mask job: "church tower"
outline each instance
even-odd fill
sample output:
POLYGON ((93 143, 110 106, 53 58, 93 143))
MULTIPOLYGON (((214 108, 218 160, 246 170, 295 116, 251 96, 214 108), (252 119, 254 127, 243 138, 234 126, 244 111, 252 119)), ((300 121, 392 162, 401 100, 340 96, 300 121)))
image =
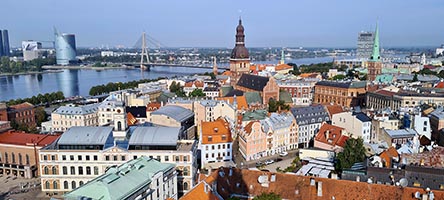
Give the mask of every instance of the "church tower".
POLYGON ((236 29, 236 43, 231 53, 230 62, 230 68, 231 76, 230 85, 235 86, 240 77, 243 73, 249 73, 250 69, 250 60, 249 53, 246 47, 245 46, 245 41, 244 28, 242 24, 242 20, 240 19, 239 18, 239 23, 236 29))
POLYGON ((284 49, 282 49, 281 52, 281 58, 278 64, 281 65, 281 64, 285 64, 285 58, 284 49))
POLYGON ((373 48, 372 54, 369 61, 368 62, 368 80, 371 82, 373 82, 376 78, 377 75, 381 74, 382 70, 382 64, 380 55, 379 40, 379 33, 378 24, 376 24, 376 28, 375 32, 373 48))
POLYGON ((216 77, 218 74, 218 69, 216 61, 216 56, 214 56, 213 59, 213 73, 216 77))

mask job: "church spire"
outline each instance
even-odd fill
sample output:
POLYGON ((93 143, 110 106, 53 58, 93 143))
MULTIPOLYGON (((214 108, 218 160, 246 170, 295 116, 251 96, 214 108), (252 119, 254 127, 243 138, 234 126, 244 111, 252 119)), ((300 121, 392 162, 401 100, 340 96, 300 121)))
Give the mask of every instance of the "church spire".
POLYGON ((379 38, 379 31, 378 24, 377 22, 376 27, 374 39, 373 49, 371 58, 369 59, 372 61, 380 61, 380 55, 379 38))
POLYGON ((284 64, 285 62, 284 48, 283 50, 282 48, 281 53, 281 58, 279 62, 279 64, 284 64))

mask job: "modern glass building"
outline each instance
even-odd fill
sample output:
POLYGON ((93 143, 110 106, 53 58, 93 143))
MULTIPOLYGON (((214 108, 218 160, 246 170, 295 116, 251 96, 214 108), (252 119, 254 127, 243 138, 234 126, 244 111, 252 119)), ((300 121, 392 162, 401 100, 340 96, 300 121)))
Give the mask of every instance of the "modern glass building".
POLYGON ((76 62, 76 50, 75 35, 73 34, 68 34, 64 33, 62 34, 56 31, 55 32, 55 42, 56 56, 56 60, 58 65, 68 65, 76 62))
POLYGON ((3 56, 9 56, 10 54, 9 38, 8 34, 8 30, 3 30, 1 35, 2 35, 3 42, 2 40, 3 48, 3 56))
POLYGON ((2 32, 0 29, 0 57, 3 56, 4 56, 3 50, 4 48, 3 47, 2 32))
POLYGON ((372 32, 360 32, 358 35, 357 50, 356 57, 359 59, 369 59, 372 53, 373 47, 374 37, 374 33, 372 32))

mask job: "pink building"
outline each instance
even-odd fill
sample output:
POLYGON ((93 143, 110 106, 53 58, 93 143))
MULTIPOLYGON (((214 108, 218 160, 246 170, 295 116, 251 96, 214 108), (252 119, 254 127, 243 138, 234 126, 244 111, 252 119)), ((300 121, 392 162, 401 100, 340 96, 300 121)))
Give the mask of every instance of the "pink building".
POLYGON ((239 135, 239 148, 242 155, 246 161, 258 159, 266 155, 267 148, 266 144, 267 144, 266 140, 267 136, 263 130, 260 121, 256 120, 254 121, 250 121, 241 131, 239 135))

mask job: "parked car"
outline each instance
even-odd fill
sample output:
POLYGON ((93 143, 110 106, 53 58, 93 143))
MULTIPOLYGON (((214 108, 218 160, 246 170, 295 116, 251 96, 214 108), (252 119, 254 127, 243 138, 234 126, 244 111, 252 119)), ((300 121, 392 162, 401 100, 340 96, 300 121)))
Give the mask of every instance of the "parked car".
POLYGON ((288 152, 281 152, 279 155, 279 156, 284 157, 288 155, 288 152))
POLYGON ((256 167, 261 167, 265 164, 261 162, 257 162, 256 165, 256 167))
POLYGON ((270 159, 269 159, 265 161, 265 164, 268 165, 274 163, 274 160, 270 159))

